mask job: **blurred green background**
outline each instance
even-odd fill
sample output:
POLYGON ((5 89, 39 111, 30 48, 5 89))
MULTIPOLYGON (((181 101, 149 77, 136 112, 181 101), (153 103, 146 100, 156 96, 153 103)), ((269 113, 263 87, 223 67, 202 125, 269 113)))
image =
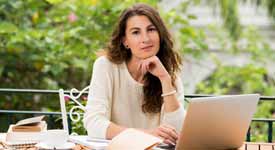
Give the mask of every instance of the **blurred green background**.
MULTIPOLYGON (((275 22, 275 0, 214 0, 210 1, 202 0, 192 0, 180 1, 171 9, 166 9, 165 1, 151 0, 96 0, 0 0, 0 88, 33 89, 50 89, 55 90, 60 88, 69 89, 74 88, 81 89, 89 84, 92 72, 93 63, 97 56, 97 52, 105 48, 120 12, 125 8, 137 2, 147 3, 158 9, 174 36, 176 47, 181 53, 186 62, 191 58, 198 61, 208 57, 215 63, 216 69, 206 78, 197 84, 194 92, 185 94, 213 94, 217 95, 230 94, 259 93, 268 96, 275 96, 275 84, 274 75, 270 75, 267 65, 275 60, 274 48, 261 35, 258 28, 252 25, 246 26, 241 25, 238 6, 240 2, 245 3, 251 3, 260 8, 265 10, 271 22, 275 22), (218 14, 222 20, 222 24, 210 24, 205 28, 197 27, 189 23, 197 19, 197 16, 187 11, 198 5, 206 5, 214 11, 219 9, 218 14), (212 31, 212 37, 217 47, 223 52, 235 56, 246 53, 250 62, 241 66, 232 66, 224 64, 222 59, 209 47, 207 31, 212 31), (246 44, 240 44, 243 40, 246 44)), ((50 111, 59 111, 59 103, 58 96, 35 94, 0 94, 0 110, 27 110, 50 111)), ((269 102, 261 102, 255 117, 268 118, 274 118, 275 106, 274 100, 269 102)), ((255 135, 252 140, 257 141, 264 141, 267 127, 260 124, 253 124, 255 135)), ((6 116, 0 115, 0 130, 5 132, 6 128, 2 123, 6 121, 6 116)), ((14 120, 21 119, 15 116, 14 120)))

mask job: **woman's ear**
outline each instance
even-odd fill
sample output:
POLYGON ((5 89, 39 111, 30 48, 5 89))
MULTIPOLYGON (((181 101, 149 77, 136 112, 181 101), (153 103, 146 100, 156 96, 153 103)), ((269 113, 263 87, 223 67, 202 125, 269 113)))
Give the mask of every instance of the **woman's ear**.
POLYGON ((126 49, 130 49, 129 48, 127 41, 125 37, 123 37, 122 40, 123 44, 126 49))

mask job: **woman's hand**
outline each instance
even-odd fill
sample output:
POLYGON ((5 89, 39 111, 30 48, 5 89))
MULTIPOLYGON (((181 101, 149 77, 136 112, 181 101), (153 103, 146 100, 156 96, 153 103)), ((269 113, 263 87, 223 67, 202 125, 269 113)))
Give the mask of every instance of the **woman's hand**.
POLYGON ((154 136, 162 138, 164 141, 164 143, 169 144, 175 145, 177 140, 178 140, 178 134, 175 129, 175 128, 172 127, 168 125, 160 125, 160 126, 154 129, 149 131, 148 133, 154 135, 154 136))
POLYGON ((169 74, 157 56, 153 56, 146 59, 142 60, 141 59, 138 69, 140 69, 143 75, 144 75, 148 72, 157 77, 161 80, 164 78, 169 77, 171 76, 169 74))

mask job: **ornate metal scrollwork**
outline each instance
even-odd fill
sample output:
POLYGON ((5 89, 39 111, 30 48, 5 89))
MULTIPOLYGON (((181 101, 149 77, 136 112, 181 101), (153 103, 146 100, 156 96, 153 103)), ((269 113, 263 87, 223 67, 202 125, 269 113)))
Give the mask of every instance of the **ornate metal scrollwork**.
POLYGON ((82 90, 80 91, 76 89, 75 88, 71 89, 69 94, 65 94, 63 89, 60 89, 59 92, 60 101, 62 116, 63 126, 64 130, 69 131, 68 129, 67 114, 65 102, 66 101, 65 98, 66 96, 66 99, 71 100, 77 105, 75 106, 74 106, 70 109, 69 114, 70 119, 74 122, 76 122, 80 121, 81 117, 81 116, 80 112, 77 112, 77 110, 83 110, 85 113, 85 108, 78 100, 82 95, 84 92, 89 90, 89 85, 82 90), (77 95, 74 94, 77 93, 77 95))

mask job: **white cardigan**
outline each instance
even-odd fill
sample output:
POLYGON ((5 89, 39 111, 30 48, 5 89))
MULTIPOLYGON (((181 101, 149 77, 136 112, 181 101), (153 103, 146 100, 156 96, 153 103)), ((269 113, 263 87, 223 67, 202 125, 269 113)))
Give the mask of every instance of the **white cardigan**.
MULTIPOLYGON (((181 104, 179 109, 173 112, 165 113, 162 106, 161 112, 153 115, 146 114, 142 112, 143 89, 143 85, 134 80, 128 71, 126 64, 127 63, 123 63, 118 65, 110 62, 104 55, 96 60, 93 67, 93 71, 87 103, 83 121, 86 129, 90 137, 102 138, 106 138, 106 132, 109 125, 110 121, 119 125, 131 128, 153 129, 157 127, 161 124, 168 124, 175 127, 177 131, 180 131, 184 117, 185 113, 184 108, 181 104)), ((180 78, 176 79, 177 91, 177 99, 183 103, 184 98, 183 87, 180 78)))

